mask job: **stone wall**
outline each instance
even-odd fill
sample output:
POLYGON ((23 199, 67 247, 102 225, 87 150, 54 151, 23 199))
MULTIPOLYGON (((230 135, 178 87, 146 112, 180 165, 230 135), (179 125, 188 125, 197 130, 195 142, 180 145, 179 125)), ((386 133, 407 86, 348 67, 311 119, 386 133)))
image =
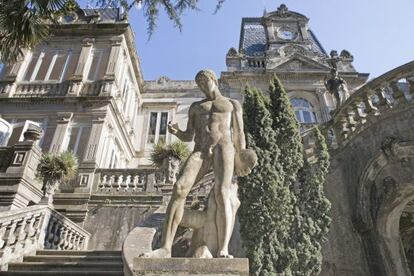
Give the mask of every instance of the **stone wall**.
POLYGON ((89 250, 121 250, 123 242, 128 233, 141 221, 151 215, 156 208, 154 207, 143 207, 135 206, 131 207, 127 206, 107 206, 101 207, 97 206, 90 210, 84 224, 84 229, 91 233, 91 237, 89 243, 89 250))
POLYGON ((373 274, 371 260, 371 271, 369 265, 369 259, 375 259, 379 253, 376 252, 376 244, 380 242, 376 237, 365 234, 370 231, 369 227, 374 228, 379 226, 373 225, 361 225, 357 218, 358 208, 359 189, 361 185, 360 180, 369 162, 379 154, 387 137, 394 137, 400 141, 414 141, 414 130, 412 126, 414 114, 408 105, 405 109, 401 109, 371 123, 370 127, 364 130, 355 137, 344 147, 331 153, 331 168, 326 183, 326 193, 332 204, 332 224, 328 239, 323 248, 324 262, 322 275, 332 276, 337 275, 385 275, 383 271, 378 271, 382 274, 373 274))

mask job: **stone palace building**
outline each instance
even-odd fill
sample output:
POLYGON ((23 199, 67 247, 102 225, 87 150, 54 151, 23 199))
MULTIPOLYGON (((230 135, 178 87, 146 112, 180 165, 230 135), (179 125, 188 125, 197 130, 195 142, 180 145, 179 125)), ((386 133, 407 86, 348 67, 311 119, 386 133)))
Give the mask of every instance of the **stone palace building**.
MULTIPOLYGON (((0 266, 12 275, 31 275, 36 271, 49 271, 50 275, 62 275, 66 271, 90 272, 96 275, 126 275, 133 270, 133 256, 141 246, 151 246, 152 239, 159 233, 161 222, 156 219, 165 198, 170 190, 168 175, 153 166, 148 157, 156 144, 162 140, 168 144, 177 139, 167 132, 167 121, 176 122, 185 129, 189 104, 204 97, 193 80, 177 81, 164 77, 151 81, 144 81, 133 32, 124 14, 117 9, 84 9, 62 17, 48 40, 25 53, 24 58, 1 69, 0 81, 0 266), (61 186, 52 206, 39 204, 42 197, 42 183, 35 177, 35 170, 42 153, 57 153, 70 150, 78 157, 79 167, 76 179, 61 186), (154 232, 144 233, 149 240, 136 241, 133 236, 145 226, 154 232), (40 140, 30 140, 30 130, 41 129, 40 140), (84 263, 76 261, 83 256, 84 263)), ((277 73, 287 91, 303 132, 318 123, 325 130, 331 146, 331 168, 325 186, 327 195, 332 204, 332 227, 323 249, 324 258, 322 275, 411 275, 410 268, 414 270, 414 211, 412 201, 414 197, 414 62, 407 63, 367 82, 369 74, 358 72, 353 65, 353 56, 347 51, 328 54, 310 27, 309 18, 282 5, 277 10, 265 13, 260 17, 242 18, 239 47, 229 49, 226 58, 227 70, 220 74, 220 88, 225 96, 243 101, 243 90, 247 84, 266 90, 271 77, 277 73), (331 60, 336 58, 339 75, 346 83, 351 96, 334 112, 336 102, 324 85, 331 68, 331 60)), ((208 177, 194 186, 187 201, 205 198, 213 182, 208 177)), ((244 256, 236 228, 232 241, 232 253, 236 256, 244 256)))

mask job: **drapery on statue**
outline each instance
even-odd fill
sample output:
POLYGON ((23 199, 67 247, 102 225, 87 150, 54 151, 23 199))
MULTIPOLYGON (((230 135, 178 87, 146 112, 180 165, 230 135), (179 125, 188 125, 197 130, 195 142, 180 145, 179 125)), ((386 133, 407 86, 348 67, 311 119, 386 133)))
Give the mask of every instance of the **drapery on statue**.
POLYGON ((325 77, 324 83, 326 88, 330 94, 334 95, 336 102, 336 110, 349 98, 349 92, 347 86, 347 84, 345 80, 339 76, 338 71, 337 65, 340 60, 341 62, 342 53, 340 58, 336 51, 331 51, 330 56, 331 56, 327 61, 331 68, 329 75, 325 77))
POLYGON ((168 123, 168 131, 187 143, 194 140, 195 144, 193 151, 185 163, 181 173, 174 187, 172 196, 166 211, 166 217, 163 228, 161 248, 141 255, 140 257, 157 258, 166 258, 171 257, 171 249, 178 225, 194 228, 194 232, 191 244, 193 257, 209 258, 213 257, 232 258, 228 251, 229 242, 233 231, 236 212, 240 204, 237 197, 237 185, 232 180, 233 176, 243 176, 248 175, 256 164, 257 160, 256 154, 251 150, 247 150, 243 128, 242 107, 238 101, 222 96, 219 90, 217 78, 212 70, 202 70, 197 74, 195 79, 198 86, 207 98, 194 103, 190 106, 187 130, 180 130, 177 124, 168 123), (206 211, 184 210, 186 198, 193 185, 199 181, 213 167, 215 183, 208 200, 208 207, 206 211))

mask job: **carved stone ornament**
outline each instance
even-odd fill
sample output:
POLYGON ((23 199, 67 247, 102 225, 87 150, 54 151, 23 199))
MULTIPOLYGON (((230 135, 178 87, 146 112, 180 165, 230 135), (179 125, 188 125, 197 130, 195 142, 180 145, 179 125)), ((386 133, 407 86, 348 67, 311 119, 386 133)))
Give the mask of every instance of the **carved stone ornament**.
POLYGON ((278 8, 276 14, 280 17, 287 17, 289 16, 289 12, 287 6, 285 4, 281 4, 278 8))
POLYGON ((33 142, 39 140, 41 136, 41 128, 34 126, 30 126, 23 135, 24 137, 24 141, 28 141, 33 142))
POLYGON ((237 57, 238 55, 238 54, 237 50, 233 47, 229 49, 226 56, 229 57, 237 57))
POLYGON ((387 158, 388 160, 392 161, 397 159, 396 149, 397 147, 398 141, 396 137, 389 136, 388 138, 387 136, 381 144, 381 149, 387 158))

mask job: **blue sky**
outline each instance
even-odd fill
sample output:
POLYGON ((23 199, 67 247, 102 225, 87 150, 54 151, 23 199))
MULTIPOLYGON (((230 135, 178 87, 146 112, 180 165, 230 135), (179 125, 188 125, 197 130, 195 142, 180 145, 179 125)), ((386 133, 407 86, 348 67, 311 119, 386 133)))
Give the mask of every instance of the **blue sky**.
POLYGON ((288 0, 284 1, 256 0, 226 0, 223 8, 214 16, 215 0, 200 0, 200 11, 188 11, 182 20, 184 27, 181 33, 175 28, 165 15, 161 14, 158 23, 158 27, 151 40, 147 41, 146 23, 141 10, 132 9, 129 19, 135 33, 138 53, 141 59, 144 78, 148 80, 155 79, 163 75, 179 80, 193 79, 196 72, 202 68, 211 68, 218 74, 226 69, 225 64, 225 55, 230 47, 238 47, 240 31, 241 18, 261 16, 265 8, 269 11, 275 10, 281 3, 285 3, 290 10, 301 13, 310 18, 310 26, 328 53, 332 49, 340 50, 347 49, 354 57, 354 65, 359 72, 371 73, 371 78, 378 76, 397 66, 401 65, 414 59, 414 0, 288 0))

